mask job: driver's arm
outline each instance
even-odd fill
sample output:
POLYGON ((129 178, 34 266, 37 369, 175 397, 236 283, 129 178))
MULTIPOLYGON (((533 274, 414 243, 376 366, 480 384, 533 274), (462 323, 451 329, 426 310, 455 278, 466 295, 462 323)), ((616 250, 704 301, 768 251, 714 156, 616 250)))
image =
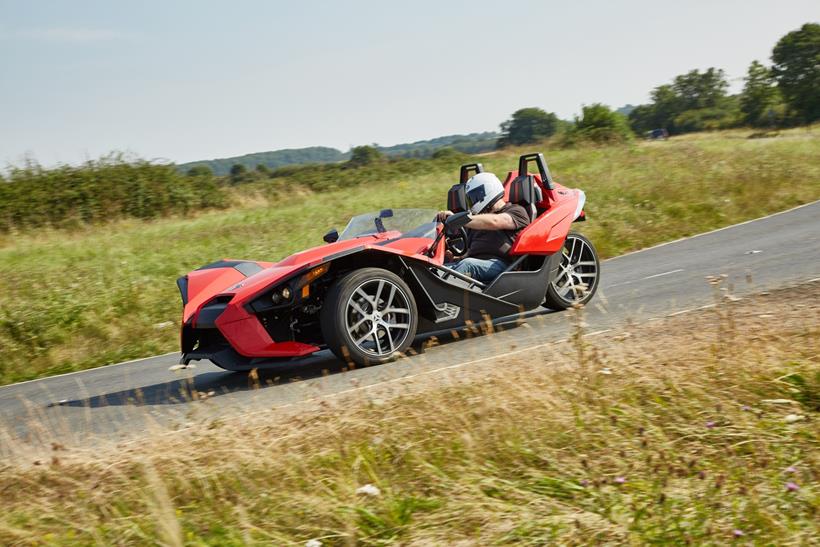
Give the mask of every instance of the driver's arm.
POLYGON ((472 216, 470 221, 466 226, 472 229, 481 230, 511 230, 516 228, 515 224, 511 216, 507 213, 486 213, 472 216))
MULTIPOLYGON (((485 213, 487 214, 472 215, 470 220, 466 226, 472 229, 483 230, 511 230, 516 228, 515 223, 512 218, 508 213, 485 213)), ((442 222, 455 213, 449 211, 440 211, 437 216, 438 221, 442 222)))

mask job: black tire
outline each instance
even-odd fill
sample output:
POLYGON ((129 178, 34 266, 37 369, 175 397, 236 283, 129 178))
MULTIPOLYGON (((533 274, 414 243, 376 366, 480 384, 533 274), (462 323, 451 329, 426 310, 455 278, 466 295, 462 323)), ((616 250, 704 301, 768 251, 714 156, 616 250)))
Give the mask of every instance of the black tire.
POLYGON ((589 239, 585 236, 576 232, 570 232, 561 251, 563 255, 559 269, 555 277, 548 285, 543 306, 555 310, 563 310, 576 305, 584 305, 591 300, 598 288, 600 277, 600 264, 597 252, 589 239), (574 262, 572 274, 566 269, 569 262, 574 262))
POLYGON ((328 292, 320 314, 320 325, 327 347, 340 359, 362 365, 381 364, 395 359, 412 344, 417 329, 418 317, 416 302, 410 289, 402 279, 391 271, 379 268, 363 268, 352 272, 337 280, 328 292), (374 311, 373 302, 377 303, 374 311))

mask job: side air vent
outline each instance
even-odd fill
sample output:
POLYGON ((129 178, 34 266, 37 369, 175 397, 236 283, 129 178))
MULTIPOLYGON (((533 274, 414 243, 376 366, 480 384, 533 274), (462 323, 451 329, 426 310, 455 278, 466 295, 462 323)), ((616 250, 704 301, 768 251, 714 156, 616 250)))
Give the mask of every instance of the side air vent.
POLYGON ((232 296, 223 296, 216 296, 202 307, 196 319, 196 327, 199 329, 216 328, 215 322, 219 316, 223 313, 228 304, 232 298, 232 296))
POLYGON ((435 311, 436 315, 436 323, 453 320, 457 317, 461 311, 461 307, 448 303, 437 304, 435 311))

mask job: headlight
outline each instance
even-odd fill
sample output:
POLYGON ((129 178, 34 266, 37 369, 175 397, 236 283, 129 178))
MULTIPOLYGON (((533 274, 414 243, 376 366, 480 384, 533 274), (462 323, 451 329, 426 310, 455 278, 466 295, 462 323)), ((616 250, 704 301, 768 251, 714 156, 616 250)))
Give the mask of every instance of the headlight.
POLYGON ((291 295, 291 290, 287 287, 282 288, 271 293, 271 300, 274 304, 278 304, 282 302, 290 299, 291 295))
POLYGON ((311 283, 328 272, 330 268, 330 263, 325 263, 311 269, 297 278, 286 281, 284 286, 277 287, 257 297, 248 304, 249 308, 257 313, 265 312, 279 306, 283 306, 290 305, 298 293, 304 299, 310 295, 310 283, 311 283))

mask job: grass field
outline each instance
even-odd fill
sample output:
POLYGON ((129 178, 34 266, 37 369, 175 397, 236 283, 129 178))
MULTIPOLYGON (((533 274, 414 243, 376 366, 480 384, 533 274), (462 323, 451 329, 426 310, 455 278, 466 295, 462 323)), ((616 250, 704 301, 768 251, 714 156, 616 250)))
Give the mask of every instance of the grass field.
POLYGON ((817 421, 820 408, 820 365, 817 351, 820 285, 815 283, 739 301, 716 295, 717 307, 593 337, 583 335, 582 316, 576 315, 576 334, 569 340, 408 381, 284 409, 268 409, 114 447, 52 447, 47 455, 32 456, 29 451, 0 463, 0 543, 7 545, 475 545, 698 544, 811 545, 818 537, 820 457, 817 421))
MULTIPOLYGON (((206 213, 192 219, 126 220, 69 231, 44 230, 0 235, 0 384, 176 350, 180 304, 174 280, 195 267, 225 257, 276 260, 296 250, 321 243, 321 235, 332 225, 340 229, 351 215, 385 207, 441 207, 459 167, 436 160, 421 174, 395 175, 379 182, 317 193, 275 178, 266 187, 256 184, 234 188, 232 209, 206 213)), ((820 198, 820 128, 785 131, 775 138, 751 139, 742 131, 687 136, 663 142, 597 148, 553 149, 548 145, 527 148, 544 150, 557 180, 587 192, 589 222, 578 227, 590 235, 604 257, 763 215, 820 198)), ((507 150, 475 158, 500 175, 515 166, 519 150, 507 150)))

